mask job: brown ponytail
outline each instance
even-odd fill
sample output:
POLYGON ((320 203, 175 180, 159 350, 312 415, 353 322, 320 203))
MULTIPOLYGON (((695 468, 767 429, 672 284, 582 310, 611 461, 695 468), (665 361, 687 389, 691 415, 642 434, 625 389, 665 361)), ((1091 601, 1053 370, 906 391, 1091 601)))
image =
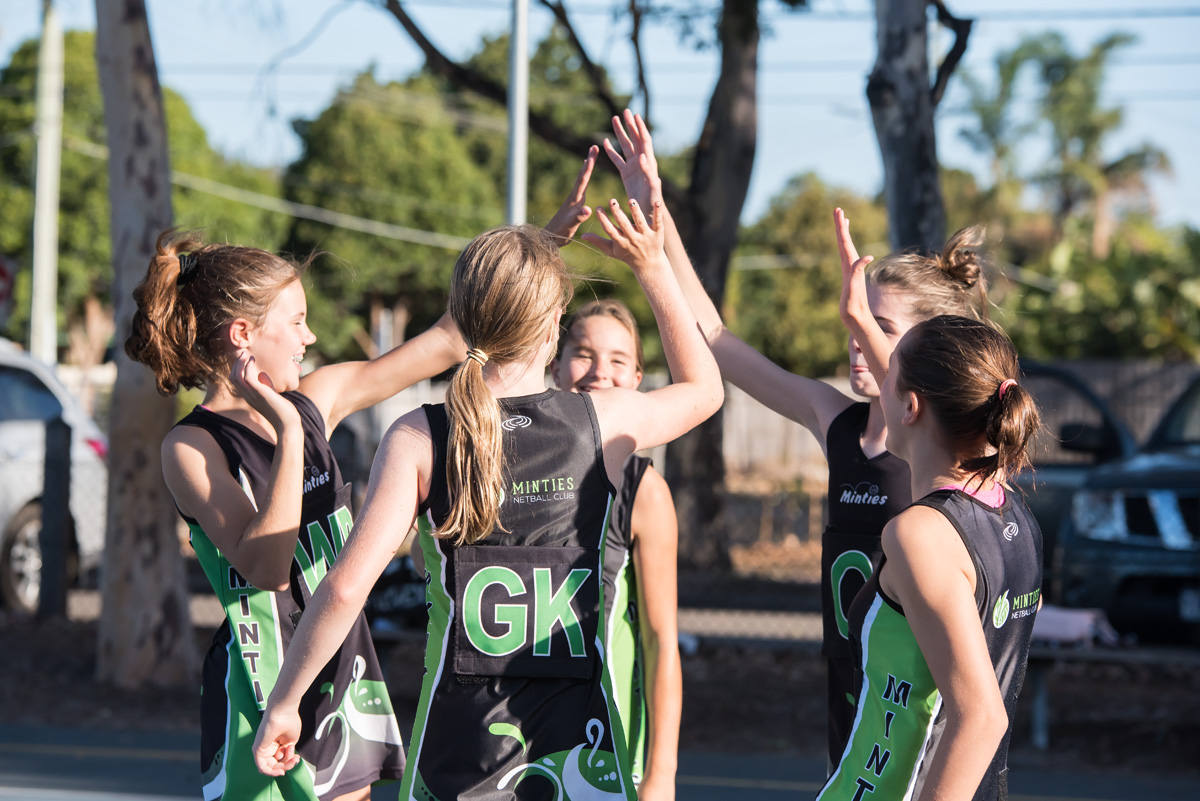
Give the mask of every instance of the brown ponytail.
POLYGON ((983 320, 987 319, 987 302, 985 261, 981 252, 986 232, 982 226, 972 226, 960 230, 950 237, 941 254, 930 256, 910 252, 891 255, 883 258, 867 269, 867 280, 874 286, 893 288, 902 293, 908 302, 913 319, 926 320, 939 315, 956 315, 983 320))
POLYGON ((124 346, 127 356, 153 369, 160 394, 172 395, 181 387, 202 388, 208 381, 227 381, 225 374, 232 354, 219 342, 225 326, 240 317, 259 325, 281 290, 299 277, 305 268, 261 249, 224 245, 205 245, 197 233, 161 232, 146 275, 132 292, 137 306, 130 332, 124 346))
POLYGON ((1040 413, 1032 397, 1021 385, 1016 351, 1008 337, 988 323, 959 316, 946 315, 918 323, 905 336, 897 352, 898 366, 897 386, 901 392, 914 391, 928 404, 946 439, 958 457, 959 467, 979 480, 1007 480, 1029 464, 1027 445, 1040 426, 1040 413))
POLYGON ((446 476, 450 503, 450 513, 436 535, 460 545, 479 542, 499 525, 499 506, 504 495, 504 470, 500 406, 483 381, 483 362, 500 365, 526 360, 536 349, 554 323, 554 313, 569 303, 573 293, 572 278, 567 272, 554 238, 542 229, 528 225, 500 227, 479 235, 462 251, 454 267, 448 309, 472 355, 458 367, 447 389, 446 404, 449 427, 446 476))

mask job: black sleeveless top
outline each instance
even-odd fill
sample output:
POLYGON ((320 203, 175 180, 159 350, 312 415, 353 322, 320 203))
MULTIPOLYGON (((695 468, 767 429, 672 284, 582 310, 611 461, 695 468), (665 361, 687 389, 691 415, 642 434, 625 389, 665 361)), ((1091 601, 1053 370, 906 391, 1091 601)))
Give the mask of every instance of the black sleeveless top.
POLYGON ((826 452, 829 465, 828 506, 828 523, 822 535, 822 562, 821 585, 823 625, 823 653, 829 658, 852 659, 847 618, 851 603, 870 575, 880 553, 880 536, 887 522, 911 503, 910 470, 903 460, 887 451, 870 458, 862 451, 861 436, 867 424, 870 406, 866 401, 852 404, 832 421, 826 435, 826 452))
MULTIPOLYGON (((874 798, 919 797, 931 761, 936 759, 945 726, 942 700, 901 607, 879 589, 878 569, 850 608, 851 628, 859 669, 858 715, 840 763, 819 798, 824 799, 852 799, 866 787, 874 798)), ((1007 798, 1007 757, 1018 695, 1023 682, 1042 583, 1042 537, 1037 522, 1022 501, 1009 492, 1000 508, 989 507, 961 490, 936 490, 915 503, 938 510, 954 525, 970 555, 976 571, 976 608, 1010 724, 973 798, 977 801, 994 801, 1007 798)))
MULTIPOLYGON (((324 420, 315 405, 303 394, 288 391, 282 395, 299 410, 304 434, 304 459, 301 515, 287 591, 274 592, 250 586, 194 519, 185 517, 197 557, 227 615, 208 650, 202 676, 202 776, 206 797, 216 796, 227 783, 236 784, 243 764, 253 759, 246 742, 227 742, 231 716, 243 715, 256 722, 275 683, 290 641, 308 600, 334 562, 351 530, 350 485, 345 484, 325 434, 324 420)), ((360 615, 340 649, 318 675, 299 704, 303 730, 296 750, 310 767, 311 793, 328 799, 355 790, 381 778, 399 779, 404 765, 401 738, 364 615, 360 615)), ((224 453, 230 472, 255 506, 268 496, 275 445, 239 422, 199 406, 177 424, 207 430, 224 453)))
POLYGON ((429 613, 426 668, 401 798, 486 800, 615 797, 637 798, 631 767, 605 661, 606 600, 602 578, 608 523, 615 491, 606 474, 599 428, 589 396, 551 390, 531 396, 500 399, 505 471, 499 526, 479 543, 457 546, 434 535, 450 512, 445 463, 449 429, 444 405, 424 406, 432 434, 434 482, 418 516, 419 544, 424 555, 429 613))

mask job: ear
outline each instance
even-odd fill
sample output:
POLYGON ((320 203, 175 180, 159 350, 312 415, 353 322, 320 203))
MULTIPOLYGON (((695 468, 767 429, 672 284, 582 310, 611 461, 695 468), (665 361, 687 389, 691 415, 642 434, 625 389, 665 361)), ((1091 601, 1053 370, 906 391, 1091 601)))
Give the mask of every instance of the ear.
POLYGON ((640 369, 635 371, 635 381, 633 389, 638 389, 643 378, 643 373, 640 369))
POLYGON ((557 356, 550 360, 549 370, 554 381, 556 388, 562 390, 563 388, 558 376, 559 360, 557 356))
POLYGON ((904 425, 912 426, 917 423, 924 411, 924 406, 923 401, 918 394, 910 389, 905 395, 905 411, 902 420, 904 425))
POLYGON ((248 348, 254 339, 255 328, 253 324, 244 318, 235 318, 230 324, 226 335, 228 340, 235 350, 239 350, 248 348))

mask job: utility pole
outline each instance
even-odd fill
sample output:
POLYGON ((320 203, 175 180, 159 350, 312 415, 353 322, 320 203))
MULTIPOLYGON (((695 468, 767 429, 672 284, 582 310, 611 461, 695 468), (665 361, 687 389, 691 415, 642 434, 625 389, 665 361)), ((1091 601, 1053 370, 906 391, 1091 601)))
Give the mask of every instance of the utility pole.
POLYGON ((39 48, 36 107, 37 152, 33 242, 33 270, 30 344, 32 355, 49 365, 57 363, 57 271, 59 194, 63 104, 64 57, 63 32, 52 0, 43 0, 43 30, 39 48))
POLYGON ((508 99, 509 142, 508 155, 507 217, 510 224, 518 224, 526 222, 528 121, 528 92, 529 78, 528 55, 528 0, 513 0, 512 27, 510 39, 510 73, 508 99))

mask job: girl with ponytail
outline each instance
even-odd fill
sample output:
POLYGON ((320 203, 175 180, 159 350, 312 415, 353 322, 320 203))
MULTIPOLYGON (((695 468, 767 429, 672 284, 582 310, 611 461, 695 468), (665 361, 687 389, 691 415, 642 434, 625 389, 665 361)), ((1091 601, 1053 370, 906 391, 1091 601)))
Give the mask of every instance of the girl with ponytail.
MULTIPOLYGON (((887 431, 879 400, 879 391, 853 333, 848 340, 850 388, 856 399, 823 382, 789 372, 774 363, 729 331, 695 272, 671 217, 667 215, 666 248, 676 275, 725 379, 779 414, 804 426, 816 437, 829 463, 828 523, 822 535, 822 649, 827 661, 827 751, 830 768, 840 757, 856 714, 853 698, 855 667, 845 618, 852 601, 868 578, 880 551, 880 535, 887 521, 910 503, 908 466, 885 446, 887 431)), ((895 342, 916 323, 940 314, 956 314, 974 318, 985 317, 986 291, 981 254, 982 228, 967 228, 952 236, 940 254, 893 253, 867 272, 867 303, 889 341, 895 342)), ((641 117, 628 113, 612 121, 618 147, 604 143, 631 196, 644 200, 662 195, 650 134, 641 117)))
POLYGON ((197 235, 161 234, 146 276, 133 293, 138 307, 125 348, 129 356, 153 369, 161 393, 174 394, 181 386, 205 389, 204 401, 178 423, 162 444, 164 478, 190 531, 191 544, 227 615, 204 658, 201 703, 201 771, 205 799, 281 798, 366 799, 374 780, 400 778, 404 764, 401 740, 364 616, 355 616, 344 639, 322 664, 317 683, 299 700, 300 734, 293 747, 307 767, 276 778, 263 777, 253 766, 250 746, 296 624, 351 531, 350 486, 343 481, 327 437, 347 415, 375 404, 419 380, 440 373, 462 359, 465 349, 455 326, 445 317, 428 331, 372 361, 335 364, 300 375, 305 350, 316 339, 306 324, 306 297, 300 278, 304 266, 256 248, 204 243, 197 235))
MULTIPOLYGON (((459 256, 452 279, 450 312, 469 350, 451 383, 446 404, 427 406, 400 419, 387 434, 376 457, 364 510, 340 558, 310 603, 271 696, 254 751, 260 770, 277 776, 292 766, 294 744, 301 731, 296 705, 360 611, 368 591, 416 520, 427 579, 429 622, 424 677, 401 799, 589 798, 638 797, 606 662, 604 633, 608 626, 602 578, 606 529, 622 467, 632 452, 675 439, 715 412, 724 397, 718 370, 664 256, 661 203, 644 208, 631 198, 628 216, 614 200, 596 214, 609 239, 589 238, 600 251, 629 263, 656 316, 674 383, 649 393, 613 387, 582 394, 546 389, 546 367, 556 352, 563 309, 572 296, 572 283, 551 236, 530 226, 509 226, 482 233, 459 256)), ((674 783, 667 780, 641 798, 672 798, 674 783)), ((665 777, 674 773, 674 752, 658 766, 665 777)))
POLYGON ((865 788, 876 797, 1003 799, 1007 797, 1007 753, 1017 696, 1023 680, 1042 581, 1041 530, 1023 502, 1004 483, 1028 464, 1027 446, 1039 425, 1039 409, 1021 383, 1017 355, 1008 338, 989 323, 945 314, 916 324, 893 347, 868 306, 864 270, 871 257, 859 259, 840 208, 835 215, 844 274, 841 308, 844 322, 859 343, 880 389, 880 402, 887 425, 887 448, 910 464, 913 503, 884 527, 881 560, 851 606, 848 623, 858 663, 857 718, 839 763, 818 798, 826 800, 861 798, 865 788))

